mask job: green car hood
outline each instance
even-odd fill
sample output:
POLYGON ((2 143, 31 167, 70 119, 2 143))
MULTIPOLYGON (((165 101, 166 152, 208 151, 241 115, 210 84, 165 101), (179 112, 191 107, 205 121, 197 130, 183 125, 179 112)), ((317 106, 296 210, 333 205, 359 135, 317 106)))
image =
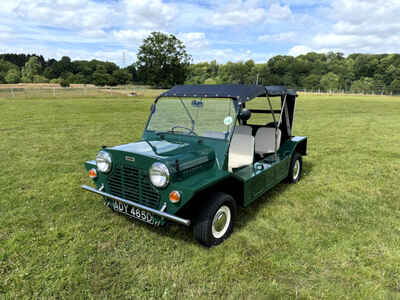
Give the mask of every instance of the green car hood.
POLYGON ((172 142, 164 140, 158 140, 156 141, 141 141, 105 149, 110 152, 113 158, 116 157, 119 162, 125 161, 136 164, 139 168, 146 169, 150 168, 152 163, 156 161, 166 164, 172 173, 179 173, 189 169, 196 168, 199 166, 211 167, 215 160, 215 151, 210 147, 200 143, 172 142))

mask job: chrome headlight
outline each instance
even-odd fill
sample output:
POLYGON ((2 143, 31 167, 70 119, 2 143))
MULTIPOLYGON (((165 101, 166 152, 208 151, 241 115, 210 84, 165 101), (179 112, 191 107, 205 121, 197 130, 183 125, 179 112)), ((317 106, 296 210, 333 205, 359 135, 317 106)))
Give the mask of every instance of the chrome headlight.
POLYGON ((151 167, 149 171, 149 173, 150 179, 153 185, 160 188, 167 186, 169 182, 170 174, 168 169, 166 165, 162 163, 158 162, 155 162, 151 167))
POLYGON ((101 172, 106 173, 110 171, 111 170, 112 162, 111 156, 108 152, 104 151, 101 151, 97 154, 96 159, 96 163, 97 169, 101 172))

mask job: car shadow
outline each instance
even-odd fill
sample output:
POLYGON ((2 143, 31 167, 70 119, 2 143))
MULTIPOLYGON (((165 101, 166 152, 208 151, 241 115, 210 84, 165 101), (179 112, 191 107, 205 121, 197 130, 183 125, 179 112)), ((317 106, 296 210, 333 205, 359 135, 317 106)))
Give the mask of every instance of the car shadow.
MULTIPOLYGON (((200 245, 194 238, 192 232, 192 226, 185 226, 169 221, 163 226, 157 227, 143 222, 134 218, 131 218, 120 213, 120 217, 124 217, 136 227, 148 230, 156 234, 162 238, 168 238, 181 241, 193 245, 195 245, 201 248, 208 249, 200 245)), ((240 207, 238 209, 234 232, 239 231, 246 227, 250 222, 254 221, 262 208, 268 205, 273 201, 270 196, 274 194, 280 194, 290 187, 291 185, 283 181, 256 200, 246 208, 240 207)), ((303 171, 301 181, 306 180, 312 171, 313 165, 310 161, 303 161, 303 168, 306 172, 303 171)))
POLYGON ((110 211, 113 213, 117 213, 120 217, 124 217, 127 221, 132 223, 136 227, 143 229, 148 230, 156 234, 162 238, 166 238, 177 239, 186 242, 190 244, 199 245, 193 237, 192 230, 192 226, 186 226, 169 221, 163 226, 155 226, 130 217, 116 212, 110 211))
MULTIPOLYGON (((276 186, 269 190, 256 200, 247 207, 239 207, 235 224, 235 230, 239 231, 247 226, 249 222, 255 220, 261 209, 271 204, 274 200, 274 196, 285 192, 289 188, 291 187, 291 184, 286 182, 284 180, 276 186)), ((301 181, 307 180, 307 178, 310 174, 313 168, 312 162, 307 161, 303 161, 303 170, 302 174, 301 181)))

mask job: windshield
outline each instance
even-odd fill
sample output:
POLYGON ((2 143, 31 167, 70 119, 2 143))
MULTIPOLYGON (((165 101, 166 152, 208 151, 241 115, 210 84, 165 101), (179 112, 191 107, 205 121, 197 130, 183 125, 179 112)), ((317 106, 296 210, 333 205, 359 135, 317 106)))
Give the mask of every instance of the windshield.
POLYGON ((232 99, 220 99, 180 98, 160 98, 155 107, 155 110, 151 116, 147 129, 148 130, 159 132, 169 132, 175 134, 181 134, 196 135, 206 137, 221 139, 227 139, 232 131, 235 119, 235 109, 232 99))

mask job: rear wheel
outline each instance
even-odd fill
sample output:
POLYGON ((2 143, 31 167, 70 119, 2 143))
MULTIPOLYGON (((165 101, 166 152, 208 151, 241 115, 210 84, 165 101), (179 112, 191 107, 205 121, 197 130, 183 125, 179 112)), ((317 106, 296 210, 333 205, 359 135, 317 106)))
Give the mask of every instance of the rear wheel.
POLYGON ((289 169, 289 173, 288 178, 287 178, 290 183, 296 183, 301 179, 302 167, 302 157, 300 153, 296 152, 295 152, 292 157, 292 158, 289 169))
POLYGON ((194 222, 193 230, 194 236, 200 243, 208 247, 222 243, 225 239, 229 237, 233 230, 233 223, 236 216, 236 202, 230 195, 219 192, 210 195, 209 198, 203 206, 194 222))

